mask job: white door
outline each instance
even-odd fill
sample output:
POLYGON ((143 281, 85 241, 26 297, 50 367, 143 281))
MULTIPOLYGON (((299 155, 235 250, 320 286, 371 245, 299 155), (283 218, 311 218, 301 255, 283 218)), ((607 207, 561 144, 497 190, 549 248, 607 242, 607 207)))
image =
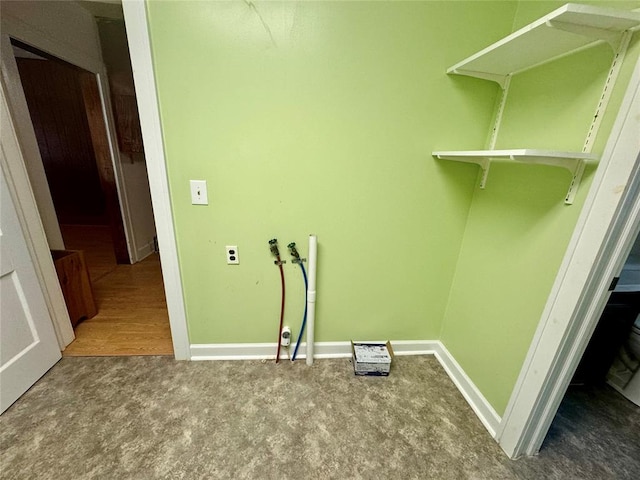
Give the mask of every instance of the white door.
MULTIPOLYGON (((0 414, 13 403, 59 360, 61 356, 52 323, 38 279, 26 243, 8 187, 4 169, 0 167, 0 414)), ((0 163, 2 167, 6 166, 4 136, 0 148, 0 163)))

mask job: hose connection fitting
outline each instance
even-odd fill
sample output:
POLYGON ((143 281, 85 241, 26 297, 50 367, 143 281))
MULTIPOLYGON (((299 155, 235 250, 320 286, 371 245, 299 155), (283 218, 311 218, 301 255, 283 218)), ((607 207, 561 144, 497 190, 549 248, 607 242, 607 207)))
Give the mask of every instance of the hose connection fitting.
POLYGON ((290 242, 292 243, 288 244, 288 248, 292 257, 294 257, 292 261, 293 264, 298 264, 306 261, 306 259, 300 258, 299 252, 297 251, 295 242, 290 242))
POLYGON ((276 238, 269 240, 269 244, 271 253, 277 258, 274 262, 275 265, 282 265, 286 263, 286 261, 281 260, 278 246, 278 242, 276 238))

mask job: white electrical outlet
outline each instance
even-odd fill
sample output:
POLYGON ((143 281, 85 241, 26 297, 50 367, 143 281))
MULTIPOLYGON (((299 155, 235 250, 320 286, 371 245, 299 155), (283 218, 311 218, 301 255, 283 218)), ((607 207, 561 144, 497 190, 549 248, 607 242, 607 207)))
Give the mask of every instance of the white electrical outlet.
POLYGON ((207 187, 206 180, 190 180, 191 203, 194 205, 208 205, 207 187))
POLYGON ((237 265, 239 264, 239 260, 238 247, 236 246, 225 246, 226 251, 227 263, 227 264, 232 265, 237 265))
POLYGON ((283 347, 287 347, 290 345, 291 341, 291 331, 290 327, 286 326, 284 326, 281 333, 281 346, 283 347))

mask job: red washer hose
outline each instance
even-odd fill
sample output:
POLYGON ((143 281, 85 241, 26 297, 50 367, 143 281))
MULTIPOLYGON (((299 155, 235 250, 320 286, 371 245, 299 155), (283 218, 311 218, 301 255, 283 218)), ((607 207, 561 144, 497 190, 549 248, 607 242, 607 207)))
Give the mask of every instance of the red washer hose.
POLYGON ((281 342, 282 331, 283 325, 284 312, 285 302, 285 284, 284 273, 282 265, 280 256, 278 254, 277 259, 277 263, 279 267, 281 278, 282 293, 281 300, 281 305, 280 320, 278 334, 278 344, 276 356, 276 363, 278 363, 280 358, 281 342))

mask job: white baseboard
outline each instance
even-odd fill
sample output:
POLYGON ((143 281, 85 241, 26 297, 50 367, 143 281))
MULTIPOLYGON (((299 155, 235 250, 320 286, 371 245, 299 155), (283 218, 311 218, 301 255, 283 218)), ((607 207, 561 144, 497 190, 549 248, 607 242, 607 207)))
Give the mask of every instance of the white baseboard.
MULTIPOLYGON (((444 345, 439 341, 435 340, 417 341, 391 341, 395 356, 414 355, 434 355, 485 427, 494 438, 501 419, 444 345)), ((275 360, 276 343, 244 343, 242 344, 194 344, 190 345, 191 361, 211 360, 275 360)), ((318 359, 335 358, 349 358, 351 354, 351 344, 347 341, 339 342, 316 342, 314 348, 314 358, 318 359)), ((302 343, 298 352, 297 359, 306 359, 306 344, 302 343)))
POLYGON ((496 438, 496 433, 501 422, 501 418, 482 394, 455 359, 442 343, 438 341, 439 346, 435 354, 440 363, 456 386, 493 438, 496 438))
MULTIPOLYGON (((197 361, 204 360, 275 360, 277 345, 276 343, 244 343, 240 344, 191 344, 191 360, 197 361)), ((315 342, 314 358, 338 358, 350 356, 349 342, 315 342)), ((297 356, 298 359, 306 358, 306 344, 302 343, 297 356)), ((281 354, 281 359, 285 355, 284 348, 281 354)), ((293 355, 293 346, 291 352, 293 355)))
POLYGON ((154 252, 154 242, 152 241, 138 248, 136 248, 136 262, 138 262, 144 259, 150 255, 154 252))
MULTIPOLYGON (((204 360, 250 360, 275 359, 276 343, 245 343, 241 344, 191 344, 191 360, 197 361, 204 360)), ((391 341, 395 356, 409 355, 434 354, 438 346, 436 341, 391 341)), ((351 356, 351 344, 347 341, 339 342, 316 342, 314 348, 314 358, 320 359, 329 358, 347 358, 351 356)), ((297 359, 306 359, 306 345, 304 341, 298 350, 297 359)), ((293 355, 293 345, 290 351, 293 355)))
POLYGON ((410 340, 408 341, 391 341, 393 351, 395 356, 435 354, 438 350, 440 341, 430 340, 416 341, 410 340))

